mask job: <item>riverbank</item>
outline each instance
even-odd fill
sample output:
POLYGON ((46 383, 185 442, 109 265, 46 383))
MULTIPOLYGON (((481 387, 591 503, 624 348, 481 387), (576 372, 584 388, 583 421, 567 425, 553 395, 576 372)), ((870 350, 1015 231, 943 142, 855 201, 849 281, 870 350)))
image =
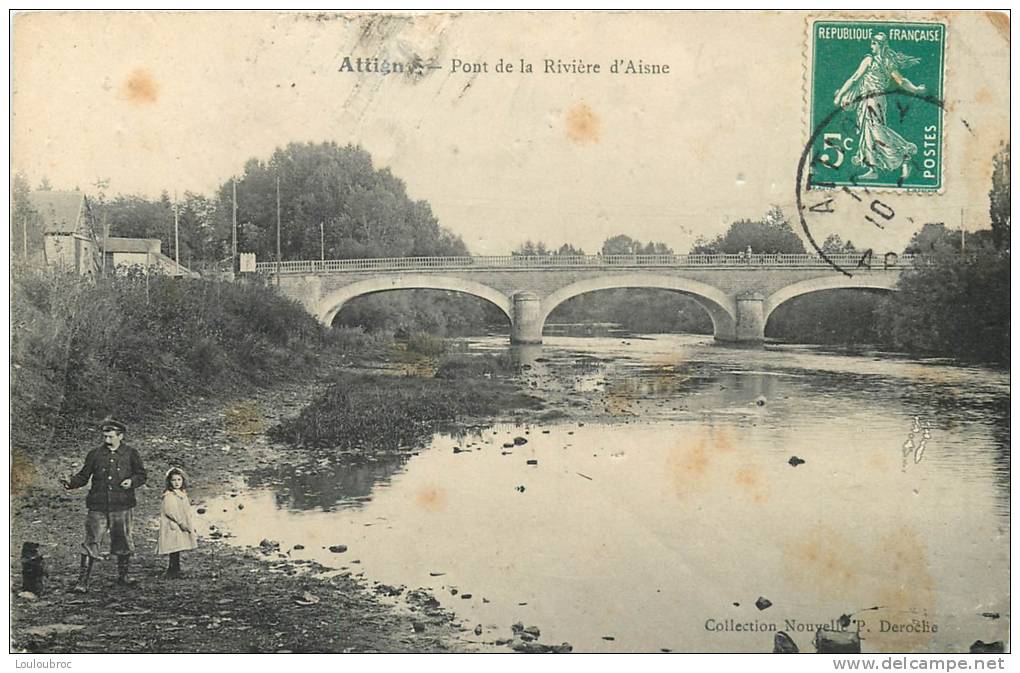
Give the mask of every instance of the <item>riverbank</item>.
MULTIPOLYGON (((11 525, 12 650, 55 653, 116 652, 446 652, 466 649, 457 636, 460 625, 426 593, 408 591, 396 603, 379 600, 388 588, 378 589, 360 576, 331 572, 315 563, 294 561, 270 540, 255 550, 229 547, 199 516, 200 549, 182 554, 186 579, 172 581, 161 578, 166 560, 154 554, 163 473, 171 466, 181 466, 191 477, 190 498, 200 511, 205 501, 231 493, 249 473, 272 471, 309 462, 310 453, 270 442, 266 431, 308 407, 335 375, 339 363, 334 360, 307 381, 280 385, 245 397, 194 399, 169 411, 150 423, 133 425, 126 440, 140 450, 149 473, 148 484, 139 491, 135 518, 133 576, 141 582, 134 588, 117 587, 114 560, 97 563, 87 596, 68 592, 76 578, 84 514, 84 490, 64 492, 56 477, 76 471, 96 437, 84 437, 78 442, 65 440, 30 460, 18 458, 12 478, 11 525), (38 542, 47 567, 47 591, 40 597, 20 593, 20 549, 24 541, 38 542)), ((379 376, 432 371, 431 363, 399 353, 396 364, 375 362, 367 369, 379 376)), ((438 386, 463 387, 463 382, 435 380, 438 386)), ((513 391, 513 384, 493 381, 487 385, 513 391)))

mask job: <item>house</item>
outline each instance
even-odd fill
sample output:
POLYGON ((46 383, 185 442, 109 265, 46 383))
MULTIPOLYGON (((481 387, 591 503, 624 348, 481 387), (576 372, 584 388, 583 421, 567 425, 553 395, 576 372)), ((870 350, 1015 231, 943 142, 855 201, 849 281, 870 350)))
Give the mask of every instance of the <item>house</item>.
POLYGON ((105 242, 105 269, 120 269, 138 266, 147 269, 155 268, 159 272, 169 275, 198 276, 182 265, 179 268, 175 261, 162 253, 160 239, 125 238, 121 237, 108 237, 105 242))
POLYGON ((47 265, 75 271, 83 275, 99 274, 136 266, 146 269, 156 268, 160 273, 193 277, 198 275, 161 253, 161 240, 104 236, 88 198, 82 192, 39 190, 28 193, 30 211, 14 218, 22 224, 12 234, 12 254, 25 258, 27 264, 39 266, 47 265))
MULTIPOLYGON (((29 192, 28 199, 33 212, 24 222, 26 232, 31 229, 42 233, 42 261, 48 265, 55 265, 84 275, 97 273, 101 266, 101 256, 95 216, 87 197, 79 191, 40 191, 29 192)), ((38 252, 31 251, 30 258, 38 259, 38 252)), ((26 241, 29 234, 25 233, 26 241)))

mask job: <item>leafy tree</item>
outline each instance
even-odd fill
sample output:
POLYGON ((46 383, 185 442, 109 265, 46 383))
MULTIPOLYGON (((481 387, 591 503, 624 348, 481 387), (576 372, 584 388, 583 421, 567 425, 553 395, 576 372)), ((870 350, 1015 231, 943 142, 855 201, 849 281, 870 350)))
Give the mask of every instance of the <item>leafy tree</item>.
POLYGON ((552 254, 562 256, 585 256, 584 250, 579 247, 574 247, 573 245, 565 243, 552 254))
POLYGON ((527 240, 512 251, 512 256, 549 256, 551 253, 544 242, 534 242, 527 240))
POLYGON ((699 236, 695 241, 690 251, 690 254, 720 254, 721 252, 717 246, 718 243, 721 239, 721 237, 711 240, 708 239, 704 236, 699 236))
POLYGON ((790 342, 828 344, 848 346, 857 345, 873 345, 881 342, 875 318, 876 312, 884 296, 874 292, 852 289, 840 289, 815 292, 796 297, 778 306, 770 317, 766 326, 766 336, 790 342))
MULTIPOLYGON (((320 225, 324 233, 326 259, 422 256, 466 255, 467 248, 461 239, 439 225, 427 202, 410 200, 405 185, 387 169, 376 170, 368 153, 360 147, 349 145, 342 147, 334 143, 293 143, 276 150, 268 161, 249 158, 236 184, 239 228, 239 250, 255 252, 260 260, 276 259, 276 184, 279 177, 281 220, 281 247, 283 259, 318 259, 320 255, 320 225)), ((232 184, 227 180, 217 193, 219 218, 230 223, 232 203, 232 184)))
POLYGON ((33 224, 37 215, 29 199, 31 188, 25 175, 19 172, 15 174, 12 180, 11 195, 12 200, 11 225, 11 259, 22 258, 26 252, 25 248, 29 248, 28 253, 31 254, 33 250, 32 243, 33 224))
POLYGON ((110 236, 117 237, 144 238, 160 239, 163 254, 173 255, 174 234, 172 205, 165 191, 159 200, 152 201, 140 196, 119 196, 96 207, 100 210, 99 216, 108 222, 110 236))
POLYGON ((601 250, 602 255, 658 254, 673 254, 673 250, 663 242, 649 242, 643 245, 639 240, 623 234, 620 234, 606 239, 603 244, 601 250))
POLYGON ((616 323, 628 330, 639 333, 673 333, 682 332, 704 334, 712 334, 712 321, 706 310, 693 298, 673 291, 658 289, 628 288, 605 290, 583 294, 572 298, 555 308, 547 320, 547 324, 564 324, 616 323))
POLYGON ((639 241, 623 234, 620 234, 606 239, 603 244, 601 250, 601 255, 623 255, 636 254, 641 252, 641 245, 639 241))
POLYGON ((833 233, 826 238, 821 247, 822 252, 835 254, 846 253, 853 253, 858 251, 851 241, 843 242, 841 238, 838 234, 833 233))
POLYGON ((925 254, 925 255, 960 251, 962 238, 961 232, 949 230, 943 222, 924 224, 921 229, 914 233, 903 253, 908 254, 925 254))
POLYGON ((734 254, 745 252, 749 246, 754 253, 767 253, 802 254, 806 252, 802 241, 793 230, 788 219, 778 206, 772 206, 761 220, 741 220, 733 223, 725 233, 708 242, 700 238, 692 249, 693 254, 706 254, 719 253, 734 254))
POLYGON ((649 241, 641 251, 641 254, 657 254, 668 255, 673 254, 672 248, 661 242, 653 242, 649 241))
POLYGON ((40 191, 51 191, 52 187, 50 182, 46 176, 43 176, 37 189, 40 191))
POLYGON ((994 244, 997 249, 1010 250, 1010 146, 1008 142, 995 156, 993 160, 993 167, 992 186, 989 193, 990 203, 990 215, 994 244))
POLYGON ((973 255, 959 256, 952 249, 941 248, 927 254, 925 262, 904 274, 899 281, 899 291, 886 305, 881 321, 883 337, 896 347, 913 352, 947 355, 969 360, 1009 362, 1009 308, 1010 288, 1009 255, 981 247, 973 255))

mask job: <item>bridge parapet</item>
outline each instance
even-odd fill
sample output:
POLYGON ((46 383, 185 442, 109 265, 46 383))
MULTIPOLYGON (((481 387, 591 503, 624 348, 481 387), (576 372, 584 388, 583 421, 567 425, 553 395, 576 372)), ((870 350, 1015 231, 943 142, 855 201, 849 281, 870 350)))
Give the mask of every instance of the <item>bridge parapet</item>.
MULTIPOLYGON (((439 270, 520 270, 582 269, 665 268, 724 269, 769 268, 828 269, 832 266, 820 256, 807 254, 692 254, 688 255, 660 254, 566 256, 557 255, 539 256, 515 256, 410 257, 392 258, 325 260, 309 260, 257 263, 256 272, 270 274, 322 274, 373 271, 410 271, 423 272, 439 270)), ((844 268, 855 269, 862 258, 860 253, 828 255, 832 262, 844 268)), ((899 267, 913 264, 914 258, 911 254, 898 257, 895 261, 875 258, 871 268, 884 268, 899 267)))
MULTIPOLYGON (((901 272, 915 263, 913 256, 875 259, 869 267, 858 266, 860 255, 832 255, 831 261, 853 271, 852 277, 835 269, 823 258, 811 255, 751 255, 667 255, 443 257, 280 262, 278 280, 281 292, 301 302, 323 322, 330 324, 345 303, 362 295, 402 289, 430 289, 461 292, 477 296, 499 307, 511 324, 511 338, 518 343, 540 343, 544 321, 558 305, 580 294, 618 288, 658 288, 690 295, 707 310, 712 320, 717 341, 761 342, 769 316, 782 303, 803 294, 825 290, 854 288, 893 290, 901 272)), ((276 263, 261 263, 258 271, 276 274, 276 263)))

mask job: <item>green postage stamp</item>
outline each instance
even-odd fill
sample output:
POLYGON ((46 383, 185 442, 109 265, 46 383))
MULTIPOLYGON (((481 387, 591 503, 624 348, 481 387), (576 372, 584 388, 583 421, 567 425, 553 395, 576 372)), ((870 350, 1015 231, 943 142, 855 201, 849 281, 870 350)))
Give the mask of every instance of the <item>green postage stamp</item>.
POLYGON ((878 188, 911 191, 937 191, 943 186, 943 95, 945 25, 940 23, 816 20, 811 23, 810 114, 811 121, 809 186, 814 188, 851 187, 878 188))

